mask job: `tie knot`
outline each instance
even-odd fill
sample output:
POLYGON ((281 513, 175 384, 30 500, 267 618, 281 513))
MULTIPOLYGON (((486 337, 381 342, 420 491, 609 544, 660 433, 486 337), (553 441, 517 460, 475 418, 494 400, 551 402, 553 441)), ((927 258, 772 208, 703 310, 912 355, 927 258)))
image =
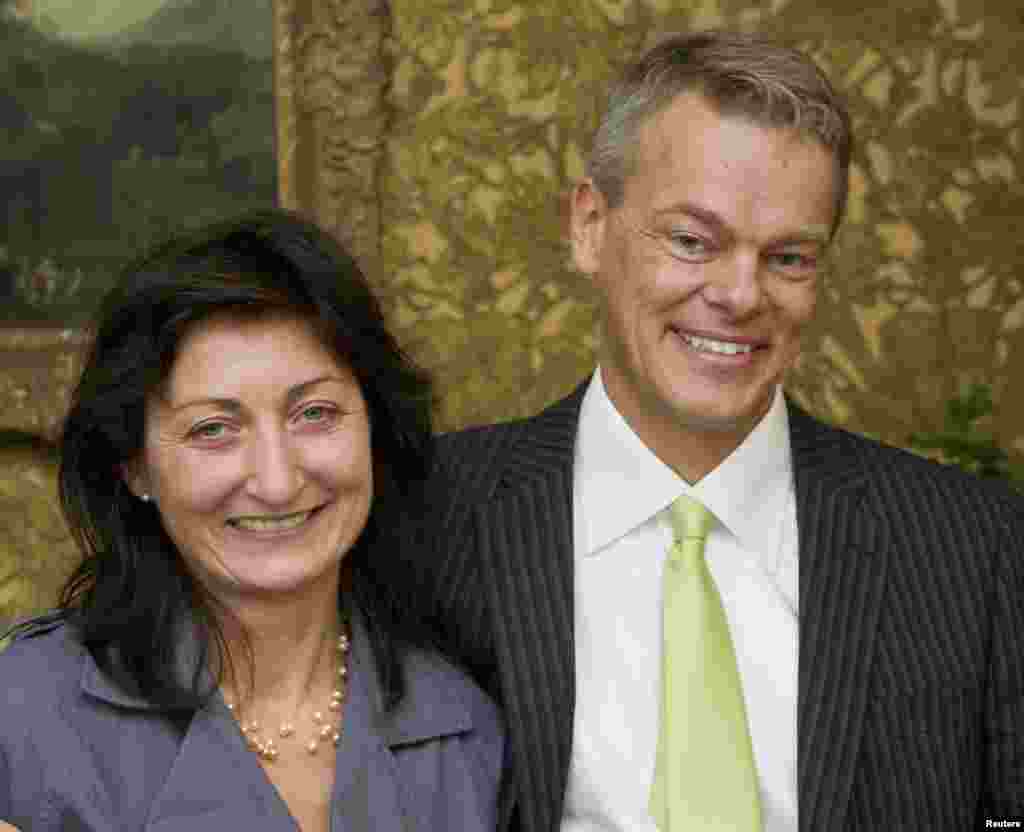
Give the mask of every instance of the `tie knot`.
POLYGON ((670 505, 670 520, 674 535, 677 541, 688 540, 705 540, 712 525, 713 516, 703 504, 683 494, 670 505))

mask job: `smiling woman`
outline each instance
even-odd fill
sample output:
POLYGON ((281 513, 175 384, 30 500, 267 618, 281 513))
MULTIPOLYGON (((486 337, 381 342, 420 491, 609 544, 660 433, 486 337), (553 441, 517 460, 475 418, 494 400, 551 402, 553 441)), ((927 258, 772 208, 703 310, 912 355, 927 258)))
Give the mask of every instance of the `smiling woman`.
POLYGON ((148 494, 159 508, 163 525, 192 574, 219 600, 246 610, 248 599, 263 592, 302 593, 319 581, 327 592, 335 594, 343 554, 349 551, 367 523, 373 489, 368 412, 359 384, 348 365, 339 363, 302 319, 278 316, 247 322, 224 316, 197 326, 184 341, 165 390, 147 406, 144 449, 129 465, 128 485, 136 495, 148 494))
POLYGON ((292 215, 271 211, 165 244, 128 268, 101 308, 96 337, 62 435, 60 485, 63 510, 85 556, 55 613, 20 624, 0 663, 8 698, 0 716, 0 817, 34 830, 136 828, 162 822, 192 825, 201 814, 205 828, 400 829, 409 815, 427 819, 423 829, 495 829, 503 739, 495 707, 469 678, 434 652, 412 614, 416 550, 404 534, 403 507, 420 487, 430 462, 430 384, 401 353, 355 263, 330 238, 292 215))

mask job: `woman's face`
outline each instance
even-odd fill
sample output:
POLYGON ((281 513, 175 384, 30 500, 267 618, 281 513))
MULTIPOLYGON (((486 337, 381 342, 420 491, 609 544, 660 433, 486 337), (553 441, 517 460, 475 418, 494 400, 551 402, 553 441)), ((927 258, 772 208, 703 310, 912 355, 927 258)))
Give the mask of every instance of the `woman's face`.
POLYGON ((126 468, 126 480, 135 494, 150 493, 165 528, 192 574, 217 597, 225 601, 301 592, 321 581, 337 580, 341 560, 361 533, 368 518, 373 491, 369 420, 366 404, 355 376, 324 347, 305 321, 278 317, 245 322, 221 317, 200 324, 185 337, 163 394, 147 401, 142 459, 126 468))

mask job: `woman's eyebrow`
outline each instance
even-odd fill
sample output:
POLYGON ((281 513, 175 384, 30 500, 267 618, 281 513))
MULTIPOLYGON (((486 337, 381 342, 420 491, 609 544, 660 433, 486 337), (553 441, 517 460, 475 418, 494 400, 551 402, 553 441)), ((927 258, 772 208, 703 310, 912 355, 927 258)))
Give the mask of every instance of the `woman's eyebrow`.
MULTIPOLYGON (((177 412, 189 408, 204 405, 213 405, 236 414, 243 409, 241 402, 237 399, 218 397, 206 397, 192 400, 176 405, 172 405, 172 411, 177 412)), ((331 381, 345 383, 341 377, 329 375, 323 375, 295 385, 289 388, 285 398, 286 404, 292 404, 303 396, 310 389, 320 384, 331 381)))

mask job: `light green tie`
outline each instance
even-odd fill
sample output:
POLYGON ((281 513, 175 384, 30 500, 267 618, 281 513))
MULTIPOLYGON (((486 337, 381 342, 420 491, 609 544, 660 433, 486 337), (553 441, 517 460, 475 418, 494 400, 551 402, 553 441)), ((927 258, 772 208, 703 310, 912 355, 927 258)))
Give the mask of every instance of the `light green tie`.
POLYGON ((704 544, 713 519, 707 508, 684 495, 671 504, 670 513, 675 540, 665 566, 663 582, 663 646, 660 724, 655 771, 648 808, 661 832, 755 832, 762 829, 758 781, 747 724, 742 688, 724 608, 704 557, 704 544))

